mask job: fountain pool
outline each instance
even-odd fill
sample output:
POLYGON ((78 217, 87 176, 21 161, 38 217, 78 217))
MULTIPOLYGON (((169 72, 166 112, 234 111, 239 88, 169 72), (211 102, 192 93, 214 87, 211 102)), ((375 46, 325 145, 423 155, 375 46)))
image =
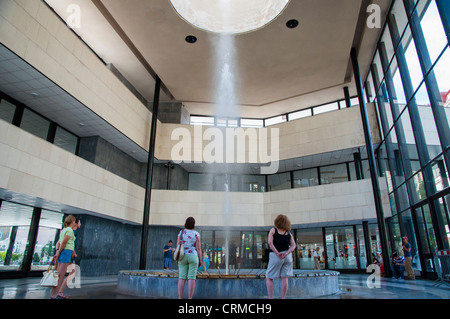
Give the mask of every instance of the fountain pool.
MULTIPOLYGON (((267 293, 265 275, 266 269, 246 269, 234 274, 224 274, 217 270, 206 272, 198 272, 195 291, 193 298, 198 299, 252 299, 267 298, 267 293)), ((118 293, 147 298, 174 299, 178 298, 177 288, 178 280, 178 272, 171 270, 148 270, 144 271, 138 270, 125 270, 119 272, 118 285, 118 293)), ((339 287, 338 282, 339 272, 326 270, 294 270, 294 276, 289 279, 289 287, 286 298, 306 299, 330 295, 339 293, 339 287)), ((280 298, 280 281, 274 279, 274 298, 280 298)), ((187 288, 185 294, 187 298, 187 288)))

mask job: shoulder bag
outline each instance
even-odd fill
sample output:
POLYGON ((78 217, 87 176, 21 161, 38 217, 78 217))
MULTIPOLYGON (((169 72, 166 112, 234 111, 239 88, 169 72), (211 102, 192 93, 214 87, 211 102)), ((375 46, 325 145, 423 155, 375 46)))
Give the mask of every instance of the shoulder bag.
POLYGON ((180 232, 181 236, 179 236, 179 244, 177 246, 173 256, 174 260, 178 262, 179 261, 183 258, 184 254, 184 247, 182 241, 182 233, 183 233, 182 231, 180 232))
POLYGON ((57 270, 57 261, 53 259, 48 268, 43 274, 43 277, 40 282, 40 286, 45 287, 57 287, 59 279, 59 273, 57 270), (55 262, 54 266, 53 262, 55 262))

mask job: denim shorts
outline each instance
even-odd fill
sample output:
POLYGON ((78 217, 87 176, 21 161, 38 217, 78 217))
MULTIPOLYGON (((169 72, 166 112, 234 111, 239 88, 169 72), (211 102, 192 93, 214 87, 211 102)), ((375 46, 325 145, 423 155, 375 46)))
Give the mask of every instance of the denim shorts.
POLYGON ((58 259, 58 263, 70 263, 72 262, 71 258, 73 250, 63 250, 60 254, 58 259))
POLYGON ((182 279, 196 279, 196 276, 199 263, 199 259, 198 255, 190 254, 185 254, 182 259, 178 262, 179 270, 179 278, 182 279))
POLYGON ((164 268, 171 268, 172 262, 172 258, 170 258, 164 257, 164 268))

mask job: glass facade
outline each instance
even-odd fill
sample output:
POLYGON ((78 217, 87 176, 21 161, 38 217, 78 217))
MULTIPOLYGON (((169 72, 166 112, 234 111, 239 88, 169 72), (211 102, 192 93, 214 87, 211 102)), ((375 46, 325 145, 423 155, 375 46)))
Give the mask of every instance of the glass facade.
POLYGON ((449 248, 449 218, 446 197, 450 191, 448 177, 450 137, 449 123, 450 105, 448 98, 450 89, 450 56, 449 39, 444 31, 449 28, 447 20, 440 17, 448 13, 448 6, 439 0, 396 0, 393 4, 377 48, 369 73, 365 82, 365 92, 369 102, 375 102, 383 140, 376 152, 381 176, 386 177, 393 216, 386 221, 391 250, 401 253, 401 236, 407 236, 413 248, 413 265, 415 269, 433 273, 433 254, 436 250, 449 248))
POLYGON ((32 207, 5 201, 0 201, 0 272, 13 271, 36 270, 46 270, 54 254, 54 249, 59 236, 59 232, 62 227, 63 214, 38 208, 39 216, 37 228, 32 225, 33 219, 33 215, 37 209, 32 207), (35 245, 32 250, 26 246, 34 241, 35 245))
POLYGON ((225 182, 229 181, 229 190, 233 192, 258 192, 275 191, 296 188, 301 188, 327 184, 338 183, 370 178, 370 170, 367 159, 351 161, 337 164, 278 173, 271 175, 241 174, 205 173, 189 173, 188 190, 205 191, 225 191, 225 182), (356 169, 356 164, 359 168, 359 174, 356 169))
MULTIPOLYGON (((231 127, 252 127, 259 128, 273 125, 308 117, 342 109, 347 107, 347 102, 345 100, 341 100, 306 108, 292 112, 264 119, 258 119, 240 118, 236 119, 220 118, 212 116, 198 115, 190 115, 190 125, 224 126, 231 127)), ((357 97, 352 97, 348 102, 350 107, 359 105, 359 101, 357 97)))

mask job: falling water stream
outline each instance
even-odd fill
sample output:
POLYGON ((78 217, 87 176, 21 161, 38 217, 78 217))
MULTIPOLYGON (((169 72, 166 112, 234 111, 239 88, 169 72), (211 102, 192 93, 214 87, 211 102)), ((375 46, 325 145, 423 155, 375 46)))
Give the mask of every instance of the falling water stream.
MULTIPOLYGON (((236 101, 236 86, 235 51, 234 36, 229 34, 218 34, 213 45, 215 52, 216 61, 215 76, 216 83, 215 88, 215 116, 225 118, 237 118, 236 101)), ((229 196, 230 186, 230 172, 226 171, 224 186, 225 193, 223 206, 224 214, 225 246, 225 264, 226 274, 229 274, 229 248, 231 213, 231 205, 229 196)), ((224 150, 228 150, 227 145, 224 145, 224 150)), ((226 10, 222 11, 226 14, 226 10)), ((227 139, 227 143, 231 143, 227 139)))

